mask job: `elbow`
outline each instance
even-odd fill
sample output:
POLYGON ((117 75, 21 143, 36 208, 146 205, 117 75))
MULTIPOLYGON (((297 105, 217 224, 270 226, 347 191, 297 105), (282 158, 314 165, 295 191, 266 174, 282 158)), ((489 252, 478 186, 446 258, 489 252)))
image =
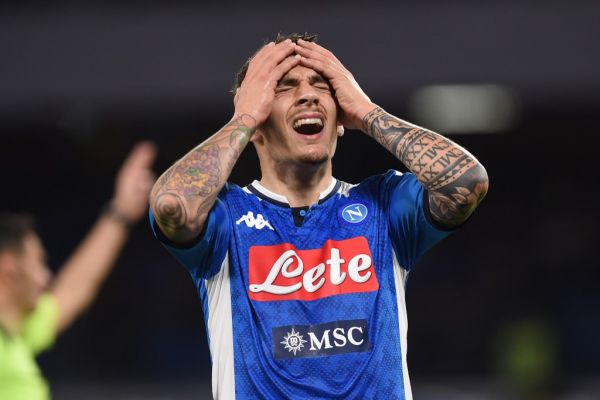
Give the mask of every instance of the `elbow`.
POLYGON ((429 192, 429 210, 433 219, 443 228, 452 229, 464 223, 471 215, 486 195, 489 188, 489 178, 486 170, 481 164, 477 163, 461 177, 459 182, 446 186, 441 190, 429 192))
POLYGON ((152 196, 150 205, 156 221, 163 234, 171 240, 180 244, 184 244, 196 239, 202 230, 205 219, 207 214, 200 211, 194 212, 189 212, 189 206, 180 195, 172 192, 160 192, 152 196))
POLYGON ((473 178, 474 182, 474 193, 476 197, 475 202, 475 206, 479 204, 487 194, 489 187, 489 177, 486 169, 482 164, 478 163, 475 169, 473 178))
POLYGON ((166 233, 177 231, 184 227, 188 219, 185 206, 182 199, 176 193, 159 191, 152 194, 150 200, 150 206, 157 222, 163 231, 166 233))

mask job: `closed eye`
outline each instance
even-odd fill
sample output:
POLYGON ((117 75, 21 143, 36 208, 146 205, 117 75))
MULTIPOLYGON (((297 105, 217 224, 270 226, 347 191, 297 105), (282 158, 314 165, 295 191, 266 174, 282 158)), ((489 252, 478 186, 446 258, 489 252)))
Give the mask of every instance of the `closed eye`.
POLYGON ((275 87, 275 93, 280 93, 288 91, 293 87, 290 86, 282 85, 275 87))
POLYGON ((314 87, 321 90, 330 91, 330 86, 326 83, 318 83, 314 85, 314 87))

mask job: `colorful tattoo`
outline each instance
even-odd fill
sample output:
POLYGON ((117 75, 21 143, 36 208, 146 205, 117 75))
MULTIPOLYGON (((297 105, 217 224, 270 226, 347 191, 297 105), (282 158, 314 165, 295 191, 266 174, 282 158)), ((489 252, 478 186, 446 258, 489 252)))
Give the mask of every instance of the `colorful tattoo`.
POLYGON ((218 145, 206 144, 195 149, 175 165, 164 187, 168 191, 174 191, 186 198, 198 196, 206 197, 218 186, 220 177, 219 153, 219 149, 218 145))
POLYGON ((176 163, 160 177, 153 191, 153 200, 152 205, 158 222, 161 227, 168 234, 180 229, 190 222, 188 218, 196 218, 201 215, 203 211, 211 208, 220 190, 229 176, 234 165, 256 129, 255 119, 247 115, 242 115, 229 123, 218 132, 190 152, 176 163))

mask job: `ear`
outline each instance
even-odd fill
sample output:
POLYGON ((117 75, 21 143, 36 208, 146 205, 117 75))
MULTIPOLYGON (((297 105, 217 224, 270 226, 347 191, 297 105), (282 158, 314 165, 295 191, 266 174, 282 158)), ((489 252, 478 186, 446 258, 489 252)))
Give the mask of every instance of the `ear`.
POLYGON ((340 123, 338 121, 337 126, 337 135, 340 137, 344 135, 344 126, 340 123))
POLYGON ((236 88, 234 95, 233 101, 234 103, 234 107, 237 103, 237 102, 239 95, 239 88, 236 88))
POLYGON ((0 279, 4 280, 14 277, 17 271, 17 255, 13 251, 7 250, 3 250, 5 251, 0 252, 0 279))

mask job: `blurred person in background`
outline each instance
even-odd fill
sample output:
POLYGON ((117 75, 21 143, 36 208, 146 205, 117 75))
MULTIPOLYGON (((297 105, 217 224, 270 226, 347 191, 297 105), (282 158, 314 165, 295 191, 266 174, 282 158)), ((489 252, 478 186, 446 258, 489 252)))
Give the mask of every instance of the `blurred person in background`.
POLYGON ((51 394, 35 360, 37 355, 51 346, 57 336, 64 331, 89 307, 96 297, 100 287, 110 272, 129 236, 129 228, 147 212, 149 192, 155 180, 151 168, 156 155, 155 146, 149 142, 143 142, 136 145, 121 167, 116 178, 114 195, 90 231, 64 264, 54 279, 46 263, 46 254, 41 238, 37 235, 32 217, 24 214, 0 213, 0 400, 33 400, 48 399, 51 394))
MULTIPOLYGON (((342 63, 329 51, 314 42, 314 35, 281 36, 259 49, 239 73, 235 88, 234 115, 229 123, 174 164, 158 180, 151 194, 151 223, 156 234, 169 251, 183 263, 192 276, 201 296, 212 358, 214 399, 354 398, 412 399, 406 364, 406 313, 403 288, 409 271, 424 252, 467 220, 489 189, 485 168, 467 151, 441 135, 409 123, 387 113, 368 98, 342 63), (364 132, 397 157, 411 173, 403 174, 394 170, 353 185, 332 178, 332 157, 345 127, 364 132), (252 141, 258 155, 262 177, 244 188, 226 182, 247 142, 252 141)), ((370 162, 357 154, 357 162, 370 162)))

